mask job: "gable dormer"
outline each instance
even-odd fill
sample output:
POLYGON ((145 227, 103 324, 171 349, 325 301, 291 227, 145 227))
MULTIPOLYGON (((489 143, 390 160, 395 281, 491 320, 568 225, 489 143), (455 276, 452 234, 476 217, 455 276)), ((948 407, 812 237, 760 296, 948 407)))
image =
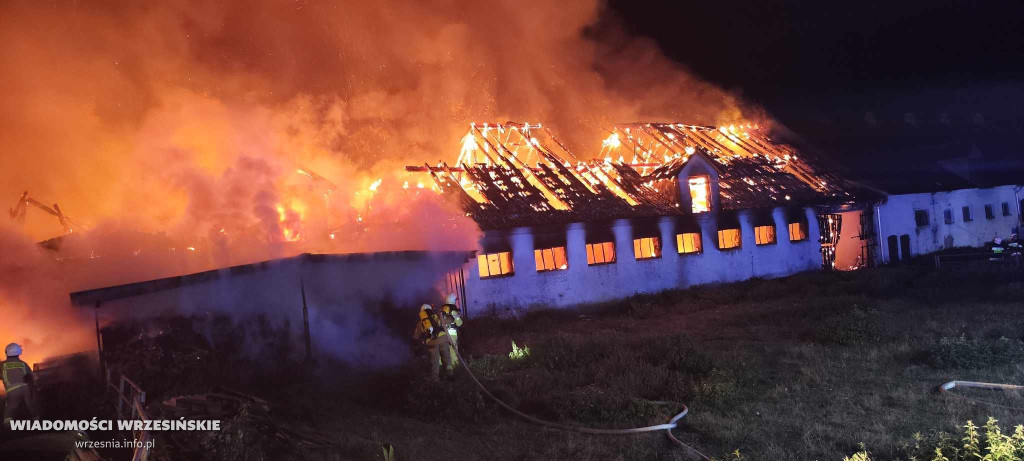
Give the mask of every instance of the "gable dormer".
POLYGON ((699 151, 691 155, 679 172, 677 178, 680 191, 680 209, 689 210, 695 214, 699 214, 720 211, 719 176, 720 171, 715 162, 699 151))

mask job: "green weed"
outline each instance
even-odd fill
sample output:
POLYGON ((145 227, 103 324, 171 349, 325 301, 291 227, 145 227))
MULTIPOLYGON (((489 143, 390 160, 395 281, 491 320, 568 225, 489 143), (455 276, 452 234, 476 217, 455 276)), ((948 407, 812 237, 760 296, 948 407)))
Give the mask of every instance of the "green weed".
POLYGON ((861 307, 855 304, 851 310, 843 313, 831 316, 826 318, 822 327, 818 332, 818 340, 824 343, 847 345, 867 344, 880 341, 882 334, 882 328, 881 317, 878 311, 874 309, 861 307))
MULTIPOLYGON (((900 459, 911 461, 1024 461, 1024 425, 1017 425, 1011 434, 1004 434, 996 419, 989 417, 984 427, 979 427, 969 420, 963 427, 963 436, 941 432, 927 438, 918 433, 914 435, 915 443, 900 459)), ((843 461, 867 460, 866 452, 862 451, 843 461)))
POLYGON ((1024 342, 1003 337, 995 341, 983 341, 976 339, 968 339, 963 335, 956 338, 943 337, 932 351, 931 361, 934 366, 941 368, 974 369, 1005 366, 1024 360, 1024 342))

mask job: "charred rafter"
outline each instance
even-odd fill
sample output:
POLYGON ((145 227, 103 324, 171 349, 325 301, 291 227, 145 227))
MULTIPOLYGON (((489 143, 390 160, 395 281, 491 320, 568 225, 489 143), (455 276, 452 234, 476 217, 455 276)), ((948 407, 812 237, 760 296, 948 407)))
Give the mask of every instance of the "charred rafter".
POLYGON ((577 157, 546 128, 537 123, 474 123, 465 137, 457 166, 443 164, 406 167, 408 171, 428 172, 444 195, 457 203, 485 229, 681 214, 690 212, 680 209, 679 172, 696 152, 719 165, 720 206, 726 210, 765 208, 783 206, 848 202, 854 200, 861 191, 787 146, 777 144, 752 125, 723 127, 661 123, 625 124, 611 129, 597 160, 583 161, 577 157))

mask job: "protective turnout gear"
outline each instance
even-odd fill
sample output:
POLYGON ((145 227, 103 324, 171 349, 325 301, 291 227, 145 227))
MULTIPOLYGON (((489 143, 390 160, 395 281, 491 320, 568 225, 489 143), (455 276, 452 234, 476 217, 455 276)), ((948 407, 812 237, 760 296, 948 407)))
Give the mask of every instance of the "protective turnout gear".
MULTIPOLYGON (((33 381, 34 376, 28 364, 20 360, 18 356, 10 354, 12 348, 8 345, 8 358, 0 363, 0 372, 2 372, 2 379, 7 396, 3 416, 3 425, 8 425, 11 420, 27 412, 30 417, 36 419, 40 416, 34 404, 32 388, 29 384, 33 381)), ((20 353, 20 346, 16 349, 20 353)))
POLYGON ((428 354, 431 365, 431 379, 435 381, 439 381, 439 371, 443 361, 447 377, 453 376, 455 363, 451 359, 451 344, 449 335, 441 335, 436 338, 427 340, 428 354))
POLYGON ((435 326, 431 319, 431 316, 433 312, 432 307, 428 304, 423 304, 420 309, 419 313, 420 323, 417 328, 417 332, 421 331, 432 338, 436 336, 435 326))
POLYGON ((435 381, 439 379, 439 370, 443 360, 448 376, 453 375, 453 363, 450 358, 450 343, 447 331, 448 323, 443 316, 434 311, 430 305, 424 303, 421 307, 419 314, 419 321, 413 335, 414 339, 423 341, 428 351, 428 358, 431 364, 431 378, 435 381))
POLYGON ((39 419, 40 414, 36 406, 32 389, 28 386, 23 386, 9 392, 8 390, 3 413, 3 426, 9 428, 12 420, 17 419, 30 418, 34 420, 39 419))
POLYGON ((448 324, 447 332, 450 340, 451 348, 450 354, 452 363, 457 365, 458 361, 457 351, 458 349, 458 329, 463 325, 463 321, 461 317, 461 312, 456 304, 457 298, 456 294, 452 293, 446 299, 447 303, 441 306, 441 310, 444 317, 448 324))
POLYGON ((454 305, 444 304, 441 309, 446 321, 449 325, 449 329, 456 329, 462 326, 463 322, 461 315, 461 311, 454 305))
POLYGON ((422 304, 419 314, 420 322, 413 337, 419 340, 433 339, 443 335, 447 334, 448 324, 444 315, 434 311, 432 307, 428 304, 422 304))
POLYGON ((8 357, 15 356, 19 356, 22 354, 22 350, 21 346, 15 343, 9 343, 5 348, 5 355, 8 357))
POLYGON ((10 392, 15 389, 29 384, 32 374, 31 368, 17 356, 8 356, 8 359, 0 363, 2 375, 2 380, 4 385, 5 391, 10 392))

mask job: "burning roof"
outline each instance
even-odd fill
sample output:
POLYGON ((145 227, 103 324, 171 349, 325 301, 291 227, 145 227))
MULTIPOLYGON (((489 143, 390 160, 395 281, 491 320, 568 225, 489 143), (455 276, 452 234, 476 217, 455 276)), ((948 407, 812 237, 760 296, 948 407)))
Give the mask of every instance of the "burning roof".
POLYGON ((443 195, 456 202, 484 229, 687 214, 691 211, 680 209, 678 173, 693 156, 703 156, 719 170, 720 202, 724 210, 767 208, 782 206, 846 203, 856 199, 856 188, 834 174, 808 160, 788 146, 775 143, 755 125, 717 127, 658 123, 628 124, 615 127, 604 141, 597 159, 583 160, 576 156, 547 129, 540 124, 506 122, 501 124, 472 124, 464 139, 455 167, 446 163, 406 168, 411 171, 428 171, 443 195))

